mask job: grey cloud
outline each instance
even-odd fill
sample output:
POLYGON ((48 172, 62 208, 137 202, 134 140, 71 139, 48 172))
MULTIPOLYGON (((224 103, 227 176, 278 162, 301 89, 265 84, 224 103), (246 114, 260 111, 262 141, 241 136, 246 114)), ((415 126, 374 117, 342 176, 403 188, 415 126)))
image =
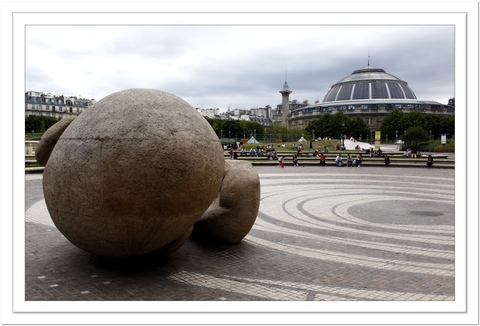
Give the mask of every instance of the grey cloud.
MULTIPOLYGON (((97 37, 93 28, 78 34, 72 33, 71 37, 77 40, 76 45, 85 43, 87 38, 93 38, 87 47, 75 47, 55 54, 52 60, 69 61, 71 71, 90 79, 89 85, 82 85, 78 79, 78 89, 91 89, 99 96, 106 96, 108 91, 134 87, 147 87, 161 89, 192 100, 192 105, 226 108, 231 102, 233 107, 248 108, 269 105, 275 106, 281 102, 279 91, 283 86, 286 68, 288 83, 293 92, 292 98, 311 101, 322 100, 330 86, 354 71, 367 65, 369 51, 372 66, 382 68, 409 83, 416 94, 431 97, 449 97, 453 91, 453 40, 452 27, 414 27, 408 28, 390 27, 323 27, 305 28, 255 27, 243 28, 175 26, 146 26, 100 29, 97 37)), ((40 37, 29 42, 31 51, 55 53, 58 48, 40 37)), ((27 85, 38 85, 34 81, 41 78, 41 71, 32 69, 27 61, 27 85)))

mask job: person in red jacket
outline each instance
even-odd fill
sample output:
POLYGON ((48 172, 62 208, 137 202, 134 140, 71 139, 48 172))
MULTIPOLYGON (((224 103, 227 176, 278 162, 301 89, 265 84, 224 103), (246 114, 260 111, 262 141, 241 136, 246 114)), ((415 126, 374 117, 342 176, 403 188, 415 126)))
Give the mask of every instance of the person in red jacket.
POLYGON ((326 158, 324 154, 322 153, 320 153, 319 158, 319 162, 320 166, 325 166, 326 164, 326 158))

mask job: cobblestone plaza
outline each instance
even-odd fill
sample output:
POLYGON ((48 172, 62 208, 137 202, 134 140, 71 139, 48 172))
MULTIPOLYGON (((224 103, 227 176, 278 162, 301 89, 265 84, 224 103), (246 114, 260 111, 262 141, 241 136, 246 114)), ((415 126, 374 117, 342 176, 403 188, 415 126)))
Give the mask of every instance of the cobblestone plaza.
POLYGON ((34 306, 41 303, 57 308, 67 304, 68 309, 97 310, 104 312, 104 305, 115 311, 146 310, 155 312, 186 311, 198 312, 231 310, 252 311, 322 311, 359 312, 392 310, 404 313, 427 310, 434 312, 463 301, 464 297, 458 297, 456 268, 455 229, 455 170, 416 168, 379 168, 296 167, 288 166, 284 168, 255 166, 261 180, 261 200, 259 213, 254 227, 243 241, 236 245, 211 245, 189 240, 171 256, 153 261, 139 258, 118 260, 98 258, 75 247, 53 225, 43 199, 42 174, 26 174, 25 227, 25 304, 34 306))
POLYGON ((372 169, 317 167, 293 168, 256 167, 262 182, 261 206, 257 220, 248 236, 238 245, 206 245, 190 240, 176 253, 159 261, 132 259, 119 261, 100 259, 73 246, 55 227, 49 217, 42 194, 42 174, 26 175, 26 212, 25 300, 42 301, 136 300, 177 301, 370 301, 455 301, 455 259, 454 236, 455 205, 454 198, 454 171, 418 169, 372 169))

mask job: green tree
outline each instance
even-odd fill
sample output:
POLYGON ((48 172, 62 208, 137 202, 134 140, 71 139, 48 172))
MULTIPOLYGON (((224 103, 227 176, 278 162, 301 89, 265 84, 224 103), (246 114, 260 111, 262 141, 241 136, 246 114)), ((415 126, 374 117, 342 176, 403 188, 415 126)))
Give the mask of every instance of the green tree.
POLYGON ((248 138, 255 134, 257 137, 263 138, 264 133, 264 129, 262 125, 256 122, 250 121, 239 120, 229 119, 231 120, 223 119, 214 119, 206 117, 206 119, 212 127, 215 132, 219 138, 241 139, 245 136, 248 138))
POLYGON ((359 116, 355 116, 348 119, 347 124, 347 131, 346 133, 349 138, 353 137, 356 139, 360 139, 360 135, 364 140, 369 132, 369 129, 367 124, 363 118, 359 116))
POLYGON ((311 120, 308 126, 309 129, 314 129, 315 131, 316 136, 319 137, 319 136, 323 138, 327 137, 331 137, 334 138, 336 134, 340 135, 340 130, 335 130, 334 126, 333 125, 333 117, 331 113, 327 112, 319 118, 311 120))
POLYGON ((405 113, 398 109, 395 109, 386 115, 383 119, 381 127, 381 135, 391 135, 392 140, 396 135, 401 136, 405 132, 410 125, 405 113))
POLYGON ((332 134, 333 134, 332 138, 336 139, 337 137, 342 138, 344 134, 348 134, 348 125, 349 117, 344 113, 340 111, 339 111, 332 115, 332 128, 333 126, 332 134))
POLYGON ((317 136, 316 131, 314 128, 310 128, 310 125, 307 125, 307 127, 303 129, 304 128, 292 128, 288 130, 288 133, 291 137, 290 141, 297 141, 303 136, 306 140, 311 140, 315 137, 316 138, 318 138, 318 134, 317 136))
POLYGON ((39 117, 34 115, 30 115, 25 117, 25 133, 30 133, 35 131, 36 130, 38 131, 40 127, 38 119, 39 117))
POLYGON ((387 134, 393 138, 396 133, 400 136, 410 127, 417 126, 422 128, 427 132, 429 136, 431 135, 433 139, 438 137, 439 134, 448 134, 453 136, 455 133, 455 115, 425 114, 418 111, 413 111, 409 113, 404 113, 396 108, 386 116, 384 117, 381 128, 382 135, 387 135, 387 134))
POLYGON ((427 125, 426 114, 422 113, 418 111, 412 111, 406 115, 409 127, 414 126, 419 126, 426 130, 428 129, 427 125))
POLYGON ((426 122, 426 125, 424 129, 428 131, 429 133, 429 138, 431 134, 431 139, 435 139, 435 136, 442 133, 447 133, 444 129, 444 122, 446 117, 438 115, 439 114, 427 114, 425 118, 426 122))
POLYGON ((274 123, 266 128, 265 134, 268 140, 269 139, 275 140, 280 138, 283 140, 287 139, 288 132, 289 132, 287 128, 280 125, 281 124, 276 124, 274 123))
POLYGON ((32 131, 36 133, 43 133, 60 120, 60 119, 52 117, 46 116, 29 115, 25 117, 25 133, 31 133, 32 131))
POLYGON ((413 149, 417 149, 417 147, 418 143, 424 141, 428 139, 428 132, 423 129, 422 127, 418 126, 411 126, 413 127, 409 127, 406 131, 405 134, 402 135, 401 140, 409 143, 409 144, 413 149))
POLYGON ((455 134, 455 116, 453 115, 443 115, 445 116, 440 116, 440 123, 439 128, 432 131, 432 137, 433 135, 446 134, 450 135, 453 137, 455 134))
POLYGON ((316 137, 320 136, 321 138, 330 137, 337 140, 341 136, 342 132, 349 137, 353 137, 357 139, 362 135, 364 138, 369 132, 368 126, 362 117, 359 116, 351 117, 342 112, 337 112, 334 114, 327 112, 319 118, 311 120, 307 128, 310 132, 314 128, 316 137))
POLYGON ((239 128, 240 128, 242 133, 241 134, 241 138, 248 138, 251 133, 250 127, 248 123, 250 121, 242 120, 240 121, 239 122, 239 128))

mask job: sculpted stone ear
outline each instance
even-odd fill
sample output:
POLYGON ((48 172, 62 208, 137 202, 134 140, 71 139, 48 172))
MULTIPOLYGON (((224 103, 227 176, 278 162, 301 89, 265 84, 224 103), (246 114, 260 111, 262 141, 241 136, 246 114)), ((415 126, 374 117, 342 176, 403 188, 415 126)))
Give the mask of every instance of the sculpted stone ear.
POLYGON ((44 134, 37 145, 35 152, 35 156, 38 163, 42 166, 46 166, 49 158, 58 140, 65 130, 77 116, 72 117, 67 117, 62 119, 49 128, 44 134))
POLYGON ((218 241, 235 244, 239 242, 246 236, 253 226, 259 211, 260 199, 260 181, 257 172, 249 162, 234 160, 227 160, 225 163, 225 174, 219 194, 209 208, 195 225, 192 235, 193 238, 204 241, 218 241))

